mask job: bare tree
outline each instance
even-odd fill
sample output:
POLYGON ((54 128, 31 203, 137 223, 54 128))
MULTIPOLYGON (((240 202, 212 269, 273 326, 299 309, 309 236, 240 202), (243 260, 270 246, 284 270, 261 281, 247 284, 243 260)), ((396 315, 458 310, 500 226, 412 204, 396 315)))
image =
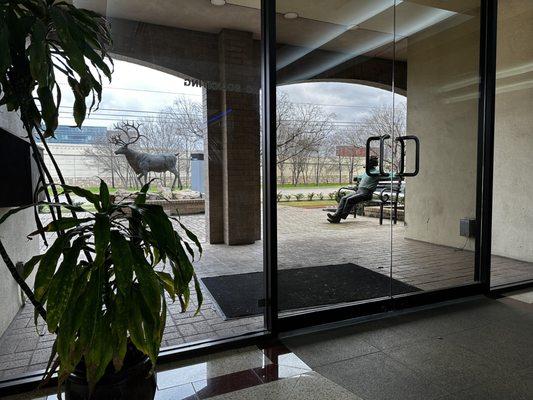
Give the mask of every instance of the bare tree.
MULTIPOLYGON (((201 148, 203 141, 206 136, 207 127, 202 117, 202 105, 198 103, 193 102, 186 98, 180 97, 175 100, 172 106, 164 108, 156 117, 143 120, 143 128, 142 132, 144 137, 139 144, 145 152, 153 153, 162 152, 171 152, 177 156, 177 169, 179 173, 178 186, 180 189, 184 186, 181 177, 183 170, 185 175, 185 184, 188 185, 190 180, 190 153, 197 148, 201 148)), ((166 175, 163 175, 163 180, 166 180, 166 175)))
POLYGON ((113 188, 118 186, 127 188, 133 186, 137 186, 137 184, 126 161, 123 157, 117 157, 115 154, 116 147, 109 140, 114 131, 108 131, 107 136, 98 138, 91 147, 85 150, 85 155, 91 160, 90 163, 97 167, 98 171, 105 176, 111 176, 111 184, 113 188))
MULTIPOLYGON (((406 105, 396 105, 396 107, 382 107, 374 109, 368 116, 361 121, 363 137, 389 135, 394 138, 406 135, 406 105)), ((384 157, 389 169, 392 167, 397 170, 399 163, 399 146, 397 141, 387 140, 386 144, 384 157)))
POLYGON ((203 147, 203 142, 207 136, 207 124, 203 117, 203 105, 186 98, 180 97, 174 101, 173 106, 166 110, 169 114, 174 124, 178 129, 178 134, 180 141, 179 149, 183 155, 181 158, 184 164, 185 172, 185 180, 189 185, 190 177, 191 161, 190 157, 191 151, 198 149, 203 147))
POLYGON ((289 167, 292 184, 297 185, 301 179, 307 181, 311 160, 319 151, 327 136, 334 130, 332 120, 336 116, 332 113, 326 114, 319 105, 298 104, 291 102, 286 94, 282 94, 278 99, 277 106, 277 163, 281 182, 285 183, 285 168, 289 167))
POLYGON ((326 114, 319 105, 296 104, 290 101, 286 94, 282 94, 278 99, 277 106, 277 163, 283 163, 302 154, 312 152, 321 145, 327 134, 331 132, 333 128, 332 120, 336 115, 332 113, 326 114))

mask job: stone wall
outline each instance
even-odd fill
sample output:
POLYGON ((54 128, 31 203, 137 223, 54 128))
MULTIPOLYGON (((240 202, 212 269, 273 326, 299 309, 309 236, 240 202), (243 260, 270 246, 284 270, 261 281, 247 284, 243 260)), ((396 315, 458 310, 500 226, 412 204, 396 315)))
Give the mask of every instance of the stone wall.
MULTIPOLYGON (((406 219, 406 237, 432 243, 461 248, 473 249, 474 240, 459 236, 459 223, 461 218, 476 216, 476 189, 477 167, 479 46, 479 17, 459 15, 408 39, 407 133, 421 138, 420 171, 419 176, 406 179, 405 215, 406 219)), ((411 152, 407 159, 413 160, 411 152)))
MULTIPOLYGON (((27 238, 27 234, 35 230, 35 225, 33 217, 33 212, 31 209, 21 212, 15 216, 8 219, 6 223, 0 226, 0 237, 8 253, 15 263, 19 261, 24 262, 28 260, 39 251, 39 243, 38 239, 30 241, 27 238)), ((21 292, 18 286, 13 279, 4 262, 0 259, 0 335, 4 332, 22 305, 21 292)), ((7 112, 4 108, 0 108, 0 126, 4 129, 20 137, 24 137, 26 135, 18 118, 18 114, 7 112)), ((0 208, 0 216, 4 215, 9 209, 0 208)), ((33 283, 33 275, 28 279, 31 286, 33 283)))

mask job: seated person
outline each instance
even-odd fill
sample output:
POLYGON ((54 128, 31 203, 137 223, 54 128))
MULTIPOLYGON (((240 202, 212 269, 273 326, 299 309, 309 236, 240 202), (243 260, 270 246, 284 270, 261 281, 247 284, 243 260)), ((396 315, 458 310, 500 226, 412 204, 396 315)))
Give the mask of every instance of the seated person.
MULTIPOLYGON (((340 201, 336 212, 332 214, 330 213, 327 214, 328 218, 327 218, 330 223, 340 223, 341 219, 346 219, 349 214, 355 205, 359 203, 371 200, 374 192, 378 185, 379 181, 384 178, 377 176, 370 176, 365 173, 359 182, 359 185, 356 193, 348 194, 343 197, 340 201)), ((369 165, 371 173, 377 173, 379 172, 377 168, 378 164, 378 159, 376 156, 372 156, 369 161, 369 165)))

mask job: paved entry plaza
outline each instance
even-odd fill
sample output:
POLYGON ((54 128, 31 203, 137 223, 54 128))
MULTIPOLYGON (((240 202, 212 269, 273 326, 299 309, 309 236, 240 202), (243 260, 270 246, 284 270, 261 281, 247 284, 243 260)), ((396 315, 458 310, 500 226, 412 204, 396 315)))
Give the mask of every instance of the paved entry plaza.
MULTIPOLYGON (((377 218, 362 217, 350 218, 338 225, 329 224, 325 218, 325 214, 321 209, 280 206, 278 210, 278 256, 280 269, 353 263, 425 290, 437 289, 474 282, 474 256, 473 252, 404 239, 404 222, 399 222, 394 228, 391 242, 390 224, 387 219, 381 227, 377 218), (394 255, 391 268, 391 248, 394 255)), ((229 320, 224 319, 210 295, 206 292, 201 312, 194 317, 195 302, 194 297, 189 311, 181 313, 178 304, 170 304, 163 347, 173 346, 205 340, 234 336, 263 329, 263 317, 251 317, 229 320)), ((42 320, 36 329, 33 323, 33 307, 28 304, 19 313, 0 340, 0 380, 22 373, 44 369, 48 360, 54 336, 46 332, 42 320)), ((263 271, 262 241, 243 246, 212 245, 205 243, 205 215, 182 216, 182 222, 197 234, 203 243, 204 255, 196 264, 197 273, 201 277, 216 276, 263 271)), ((533 264, 493 256, 493 283, 497 284, 533 278, 533 264)))

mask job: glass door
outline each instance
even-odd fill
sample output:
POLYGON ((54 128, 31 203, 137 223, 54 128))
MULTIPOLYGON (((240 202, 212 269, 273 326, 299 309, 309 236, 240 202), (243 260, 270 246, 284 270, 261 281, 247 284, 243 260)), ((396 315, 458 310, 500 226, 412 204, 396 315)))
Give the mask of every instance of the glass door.
POLYGON ((530 39, 533 32, 531 21, 533 17, 533 3, 525 1, 508 1, 499 3, 498 16, 497 71, 494 144, 493 204, 492 229, 491 285, 495 287, 533 280, 533 215, 530 204, 533 197, 533 190, 530 183, 533 166, 533 119, 531 111, 533 107, 533 44, 530 39))
POLYGON ((397 1, 395 9, 396 63, 405 66, 406 82, 405 92, 398 84, 395 90, 393 134, 391 140, 394 177, 388 206, 393 214, 391 224, 393 228, 392 251, 392 281, 393 295, 405 294, 405 284, 409 293, 447 288, 472 283, 475 279, 475 250, 478 125, 480 24, 480 1, 457 1, 441 2, 417 0, 397 1))
POLYGON ((401 88, 406 88, 405 67, 394 63, 394 0, 337 0, 325 2, 302 1, 277 1, 277 180, 278 186, 277 221, 279 305, 281 315, 391 298, 391 227, 383 216, 388 211, 382 207, 381 195, 391 192, 390 161, 391 150, 387 138, 392 138, 394 121, 394 75, 399 76, 401 88))

